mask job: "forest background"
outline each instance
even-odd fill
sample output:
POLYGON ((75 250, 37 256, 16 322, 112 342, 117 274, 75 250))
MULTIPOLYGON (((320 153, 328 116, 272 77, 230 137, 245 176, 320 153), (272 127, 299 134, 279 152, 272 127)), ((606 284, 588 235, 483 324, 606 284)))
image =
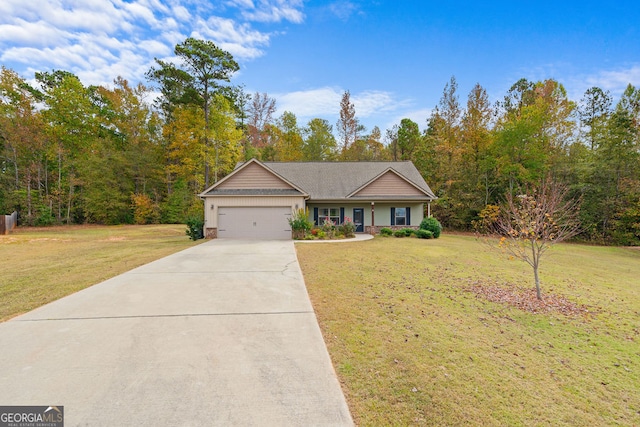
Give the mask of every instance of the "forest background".
POLYGON ((562 83, 554 80, 515 82, 499 102, 490 103, 486 90, 478 83, 462 101, 454 77, 446 83, 439 103, 426 118, 426 130, 421 132, 418 124, 408 118, 383 131, 376 126, 367 130, 359 121, 348 91, 343 94, 339 108, 340 118, 335 125, 317 117, 302 125, 291 111, 274 118, 277 100, 264 93, 247 94, 243 87, 229 83, 239 67, 232 55, 208 41, 189 38, 175 47, 176 64, 159 61, 147 73, 149 85, 133 85, 117 76, 112 86, 84 86, 76 75, 64 70, 37 72, 33 84, 7 67, 0 70, 0 212, 18 211, 21 225, 83 224, 180 223, 203 215, 202 203, 196 195, 232 171, 238 162, 255 157, 265 161, 412 161, 438 197, 432 212, 447 229, 470 230, 486 207, 502 203, 506 196, 549 177, 570 187, 570 197, 582 199, 580 214, 581 230, 578 239, 603 244, 640 245, 640 90, 630 84, 615 104, 609 92, 593 86, 578 100, 569 99, 562 83))

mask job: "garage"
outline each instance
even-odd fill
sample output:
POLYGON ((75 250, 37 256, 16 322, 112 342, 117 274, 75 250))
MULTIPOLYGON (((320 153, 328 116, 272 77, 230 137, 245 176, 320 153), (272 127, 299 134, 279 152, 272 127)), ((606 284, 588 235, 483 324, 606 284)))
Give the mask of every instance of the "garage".
POLYGON ((287 206, 279 206, 275 207, 220 207, 218 210, 218 238, 277 240, 290 240, 292 237, 291 232, 291 228, 288 221, 291 217, 291 207, 287 206))

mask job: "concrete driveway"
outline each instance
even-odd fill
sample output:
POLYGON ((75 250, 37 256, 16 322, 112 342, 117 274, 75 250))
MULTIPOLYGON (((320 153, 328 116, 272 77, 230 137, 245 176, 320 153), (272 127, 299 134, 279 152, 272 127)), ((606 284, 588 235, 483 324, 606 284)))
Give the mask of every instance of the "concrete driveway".
POLYGON ((292 241, 246 241, 217 240, 207 242, 138 268, 1 324, 0 329, 0 405, 63 405, 66 426, 263 426, 353 425, 350 414, 332 366, 306 291, 292 241))

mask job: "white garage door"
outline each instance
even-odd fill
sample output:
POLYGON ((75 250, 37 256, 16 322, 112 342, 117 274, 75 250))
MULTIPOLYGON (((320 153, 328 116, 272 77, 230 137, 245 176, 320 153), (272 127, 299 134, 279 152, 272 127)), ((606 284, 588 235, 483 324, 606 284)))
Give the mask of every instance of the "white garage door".
POLYGON ((291 207, 220 207, 218 211, 218 238, 225 238, 250 239, 273 240, 283 240, 292 238, 290 226, 288 220, 291 216, 291 207))

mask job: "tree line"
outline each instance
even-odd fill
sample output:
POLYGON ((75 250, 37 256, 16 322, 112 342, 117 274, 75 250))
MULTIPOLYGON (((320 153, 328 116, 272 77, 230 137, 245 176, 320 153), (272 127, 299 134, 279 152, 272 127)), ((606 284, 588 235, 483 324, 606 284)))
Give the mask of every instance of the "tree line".
POLYGON ((368 131, 360 122, 348 91, 343 94, 336 125, 317 117, 302 126, 293 113, 286 111, 276 118, 276 100, 263 93, 249 94, 229 81, 240 68, 232 56, 209 41, 190 38, 175 46, 176 63, 158 60, 147 73, 149 85, 133 85, 118 76, 111 87, 83 85, 77 76, 65 70, 35 73, 35 84, 30 84, 13 70, 2 67, 0 74, 0 208, 7 213, 17 209, 22 225, 41 225, 79 223, 178 223, 203 213, 197 194, 232 171, 237 162, 255 157, 267 161, 341 161, 412 160, 439 198, 432 210, 447 229, 470 230, 483 213, 520 189, 550 177, 569 186, 571 197, 582 199, 579 238, 601 244, 640 245, 640 90, 630 84, 616 103, 608 92, 594 86, 578 101, 570 100, 562 84, 552 79, 534 82, 523 79, 516 82, 498 103, 490 103, 486 90, 478 83, 462 105, 454 76, 445 86, 440 101, 426 120, 426 131, 408 117, 383 133, 377 126, 368 131))

